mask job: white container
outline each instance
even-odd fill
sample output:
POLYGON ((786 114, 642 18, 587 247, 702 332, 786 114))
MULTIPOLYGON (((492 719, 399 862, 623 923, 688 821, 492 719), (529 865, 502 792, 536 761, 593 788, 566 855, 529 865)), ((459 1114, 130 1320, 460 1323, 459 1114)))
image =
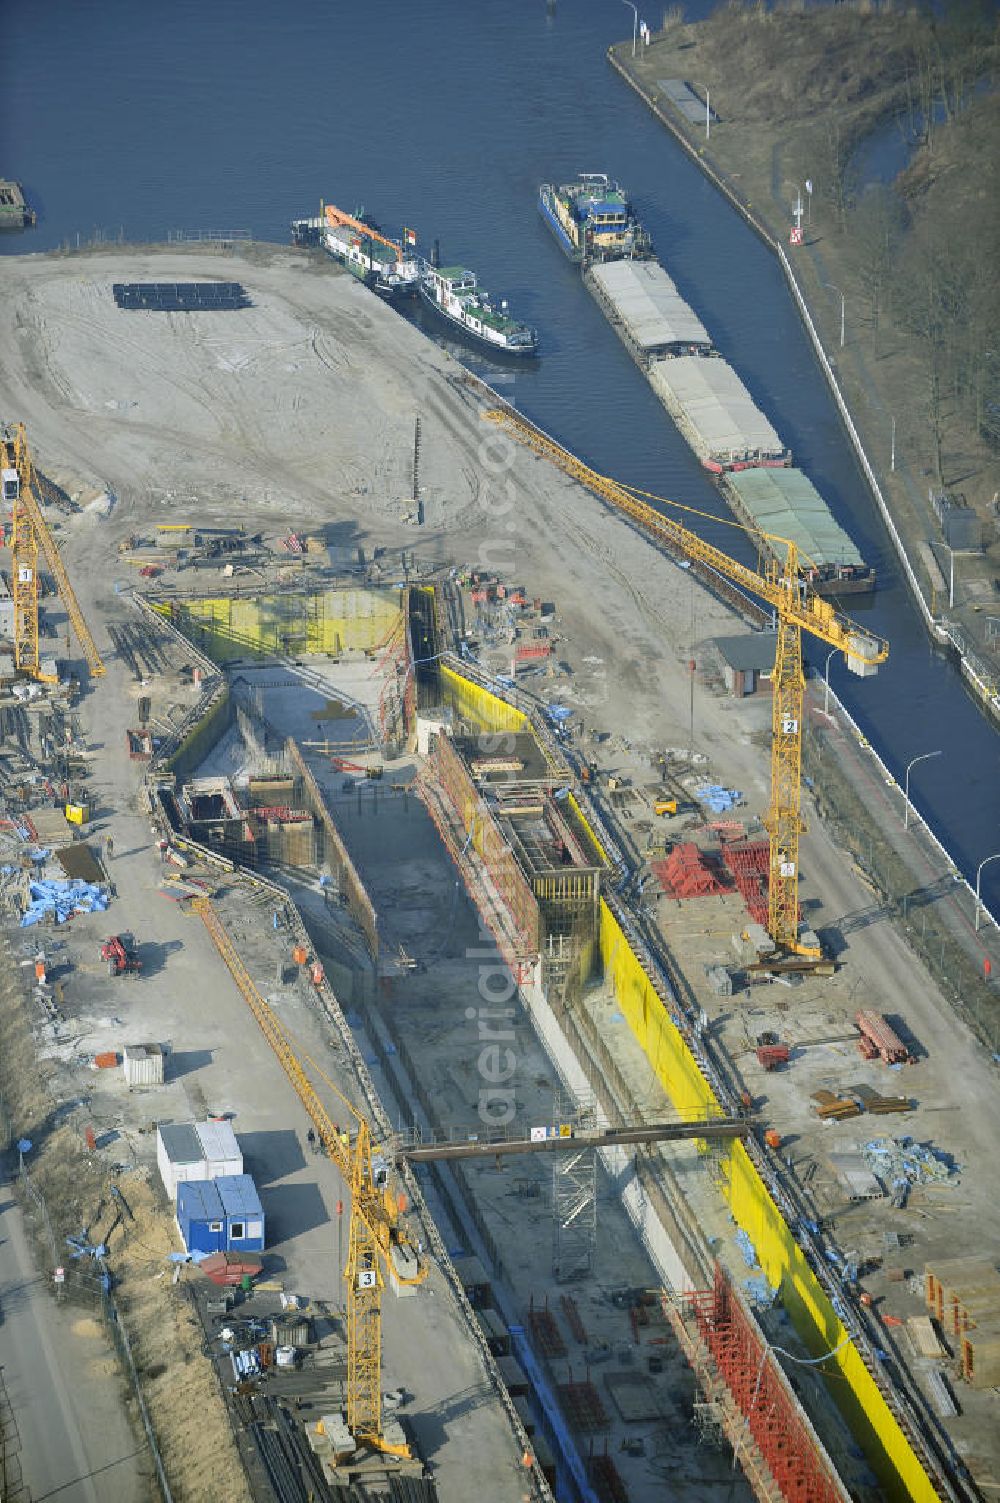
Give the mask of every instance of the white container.
POLYGON ((244 1174, 243 1157, 231 1124, 223 1120, 212 1120, 196 1124, 194 1129, 200 1143, 207 1166, 206 1177, 211 1179, 244 1174))
POLYGON ((282 1368, 290 1368, 295 1366, 296 1350, 293 1346, 280 1345, 275 1350, 275 1362, 277 1367, 282 1368))
POLYGON ((172 1203, 176 1202, 177 1184, 189 1180, 207 1180, 209 1176, 209 1167, 193 1124, 168 1124, 157 1128, 157 1163, 165 1190, 172 1203))
POLYGON ((164 1053, 160 1044, 126 1044, 122 1052, 122 1066, 126 1084, 130 1090, 137 1087, 154 1086, 162 1085, 164 1081, 164 1053))

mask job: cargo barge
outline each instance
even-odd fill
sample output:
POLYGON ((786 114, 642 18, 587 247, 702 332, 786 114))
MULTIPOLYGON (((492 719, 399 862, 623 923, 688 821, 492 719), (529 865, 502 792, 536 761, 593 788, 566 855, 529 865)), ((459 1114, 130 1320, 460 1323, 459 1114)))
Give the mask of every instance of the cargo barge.
POLYGON ((714 474, 754 467, 783 467, 791 464, 791 452, 754 403, 737 375, 723 358, 694 355, 652 361, 647 373, 651 385, 703 466, 714 474))
POLYGON ((534 329, 510 317, 503 301, 499 309, 493 306, 487 293, 479 287, 474 273, 463 267, 435 267, 423 261, 418 288, 421 298, 433 312, 479 347, 485 347, 490 353, 524 358, 538 354, 538 337, 534 329))
POLYGON ((649 235, 636 219, 627 192, 605 174, 579 174, 577 181, 562 185, 542 184, 539 189, 538 205, 540 214, 566 256, 572 261, 581 265, 625 258, 644 258, 653 254, 649 235))
POLYGON ((658 262, 618 260, 583 267, 584 282, 703 466, 718 478, 727 504, 764 552, 773 556, 766 534, 795 540, 814 589, 821 595, 857 594, 873 591, 877 579, 807 476, 792 467, 792 453, 752 400, 738 376, 714 348, 710 334, 658 262))
POLYGON ((735 515, 746 524, 765 552, 774 556, 766 535, 787 538, 796 544, 803 573, 818 595, 869 594, 876 586, 876 572, 864 560, 846 531, 835 521, 827 505, 807 475, 795 467, 781 469, 753 468, 726 471, 720 477, 722 491, 735 515))
POLYGON ((638 261, 619 260, 591 266, 584 270, 584 282, 640 367, 647 372, 652 360, 687 354, 714 355, 711 337, 692 309, 684 302, 671 278, 655 260, 638 261))
POLYGON ((12 180, 0 180, 0 229, 20 229, 34 226, 36 222, 36 212, 27 204, 20 184, 12 180))

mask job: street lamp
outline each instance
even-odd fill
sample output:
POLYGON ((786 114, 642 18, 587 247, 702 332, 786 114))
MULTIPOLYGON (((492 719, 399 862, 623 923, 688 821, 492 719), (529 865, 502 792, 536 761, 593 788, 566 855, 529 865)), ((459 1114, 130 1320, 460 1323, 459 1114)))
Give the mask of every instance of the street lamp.
POLYGON ((636 45, 638 22, 638 16, 637 5, 631 0, 623 0, 623 3, 633 9, 634 17, 632 45, 632 57, 636 57, 636 45))
POLYGON ((908 819, 911 806, 909 799, 909 780, 912 767, 921 761, 942 755, 941 749, 927 753, 918 755, 906 766, 904 785, 904 801, 905 805, 904 820, 904 829, 908 828, 908 819))
POLYGON ((802 195, 801 188, 797 183, 795 185, 796 189, 797 199, 794 212, 796 217, 796 227, 801 231, 802 209, 802 195))
POLYGON ((835 647, 827 654, 824 671, 825 694, 824 695, 824 714, 829 714, 829 696, 830 692, 829 673, 830 662, 835 654, 842 649, 835 647))
POLYGON ((705 128, 706 140, 710 139, 710 89, 705 85, 705 93, 706 97, 705 104, 705 128))
POLYGON ((896 443, 896 420, 894 414, 891 418, 891 447, 890 468, 893 473, 895 471, 896 443))
POLYGON ((993 861, 1000 860, 1000 851, 984 859, 979 865, 977 869, 975 896, 975 930, 978 931, 980 927, 980 914, 981 910, 980 891, 980 880, 983 867, 993 861))
POLYGON ((837 292, 841 299, 840 340, 840 349, 844 348, 845 342, 845 297, 842 291, 835 284, 825 283, 823 285, 831 290, 837 292))

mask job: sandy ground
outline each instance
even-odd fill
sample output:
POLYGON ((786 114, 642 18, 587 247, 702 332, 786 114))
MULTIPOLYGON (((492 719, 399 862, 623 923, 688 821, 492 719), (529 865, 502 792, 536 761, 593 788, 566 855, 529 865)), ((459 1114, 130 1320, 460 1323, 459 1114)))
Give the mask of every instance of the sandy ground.
POLYGON ((0 414, 25 422, 37 466, 85 504, 108 487, 118 500, 106 520, 97 510, 66 518, 58 534, 80 591, 103 610, 110 606, 108 564, 119 538, 166 520, 322 528, 331 543, 419 549, 420 556, 501 569, 509 577, 529 576, 557 602, 565 631, 616 670, 594 685, 593 700, 608 696, 608 716, 671 744, 687 721, 685 685, 665 671, 699 637, 734 628, 732 615, 692 587, 689 578, 562 477, 477 420, 480 402, 463 383, 460 365, 344 274, 292 251, 264 249, 247 259, 164 252, 5 259, 0 269, 0 414), (116 309, 110 292, 114 280, 240 277, 255 304, 239 314, 129 314, 116 309), (415 414, 422 423, 421 483, 428 522, 420 529, 405 525, 415 414))
MULTIPOLYGON (((653 749, 687 744, 690 736, 689 656, 707 636, 739 629, 730 614, 583 491, 479 422, 478 401, 455 362, 347 277, 282 249, 231 259, 170 251, 4 260, 0 265, 0 413, 26 422, 38 466, 84 502, 107 486, 117 504, 64 518, 59 541, 110 672, 82 704, 87 733, 102 749, 93 793, 117 845, 118 925, 146 933, 160 960, 159 973, 141 981, 133 1021, 194 1056, 170 1089, 170 1116, 188 1118, 209 1103, 242 1111, 278 1192, 288 1176, 286 1206, 304 1208, 305 1223, 284 1226, 290 1276, 331 1277, 323 1218, 336 1184, 304 1186, 316 1174, 294 1154, 277 1152, 303 1125, 267 1079, 268 1061, 204 936, 157 893, 148 823, 133 811, 138 774, 124 753, 124 727, 132 721, 135 687, 110 651, 105 622, 126 612, 115 592, 117 540, 161 520, 246 522, 252 527, 322 529, 330 541, 418 551, 420 558, 492 568, 557 604, 560 655, 573 669, 548 687, 577 708, 588 726, 613 733, 614 762, 645 782, 653 749), (112 281, 202 277, 240 278, 255 301, 248 314, 159 315, 118 313, 109 294, 112 281), (419 411, 425 433, 426 526, 405 525, 413 417, 419 411), (212 1012, 191 1007, 211 977, 212 1012)), ((851 934, 839 1007, 864 1004, 904 1016, 941 1071, 927 1104, 945 1103, 949 1073, 961 1074, 964 1099, 987 1102, 996 1096, 990 1065, 953 1018, 887 923, 874 923, 851 934)), ((761 814, 767 802, 766 705, 738 705, 697 683, 694 736, 708 774, 744 791, 749 813, 761 814)), ((803 847, 805 899, 813 926, 831 925, 869 905, 870 895, 818 828, 803 847)), ((984 1166, 972 1179, 973 1217, 987 1214, 993 1201, 990 1113, 983 1110, 950 1117, 947 1146, 966 1163, 984 1166)), ((667 940, 699 975, 703 959, 668 922, 667 940)), ((98 1018, 110 1011, 95 977, 87 1007, 98 1018)), ((274 961, 262 953, 260 986, 270 987, 274 961)), ((101 924, 80 924, 93 945, 101 924)), ((242 918, 248 940, 261 917, 242 918)))

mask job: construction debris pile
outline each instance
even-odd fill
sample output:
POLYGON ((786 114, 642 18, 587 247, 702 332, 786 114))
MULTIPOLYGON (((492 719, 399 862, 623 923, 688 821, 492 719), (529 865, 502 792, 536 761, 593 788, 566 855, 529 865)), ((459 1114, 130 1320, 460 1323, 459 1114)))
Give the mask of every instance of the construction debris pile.
POLYGON ((908 1136, 897 1138, 874 1138, 863 1145, 862 1152, 870 1169, 891 1194, 894 1204, 905 1205, 911 1187, 918 1185, 953 1185, 957 1183, 957 1169, 946 1158, 928 1145, 920 1144, 908 1136))

